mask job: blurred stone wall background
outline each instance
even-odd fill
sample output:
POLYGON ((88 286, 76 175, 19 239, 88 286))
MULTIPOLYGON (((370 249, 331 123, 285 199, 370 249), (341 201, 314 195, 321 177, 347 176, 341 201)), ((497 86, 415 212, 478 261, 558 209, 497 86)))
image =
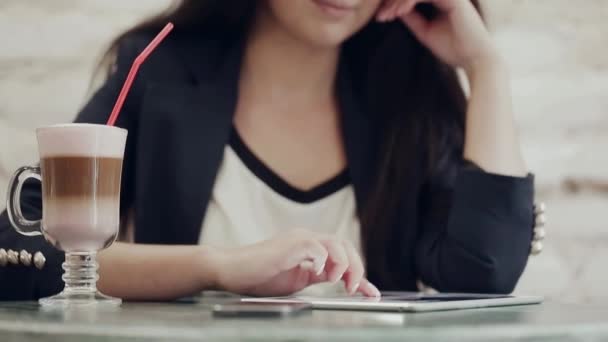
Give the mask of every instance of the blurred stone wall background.
MULTIPOLYGON (((540 257, 532 257, 517 292, 541 294, 564 301, 588 303, 608 302, 608 291, 604 288, 608 281, 608 225, 604 215, 608 212, 608 19, 608 0, 587 0, 576 2, 569 0, 485 0, 491 27, 499 46, 512 67, 514 100, 527 162, 536 174, 537 198, 547 202, 550 221, 545 251, 540 257)), ((87 97, 91 72, 99 55, 112 37, 144 17, 168 5, 170 0, 125 1, 115 0, 0 0, 0 195, 4 196, 8 178, 17 167, 36 160, 36 148, 33 130, 36 126, 70 121, 87 97)))

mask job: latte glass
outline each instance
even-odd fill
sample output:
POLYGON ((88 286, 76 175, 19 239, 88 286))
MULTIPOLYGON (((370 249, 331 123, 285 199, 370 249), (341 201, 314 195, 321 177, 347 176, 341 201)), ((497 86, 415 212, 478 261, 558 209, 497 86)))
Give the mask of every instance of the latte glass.
POLYGON ((119 229, 120 190, 122 165, 127 134, 126 130, 112 126, 88 124, 66 124, 39 128, 37 134, 40 159, 40 166, 23 167, 17 170, 10 182, 7 205, 8 216, 16 231, 27 236, 36 236, 41 235, 56 248, 65 252, 64 273, 62 278, 66 286, 62 292, 54 296, 39 300, 42 305, 62 306, 83 305, 119 305, 122 300, 104 295, 97 290, 96 285, 98 278, 96 256, 97 252, 110 246, 116 239, 119 229), (20 200, 22 187, 27 180, 33 178, 42 182, 42 220, 30 221, 22 215, 20 200))

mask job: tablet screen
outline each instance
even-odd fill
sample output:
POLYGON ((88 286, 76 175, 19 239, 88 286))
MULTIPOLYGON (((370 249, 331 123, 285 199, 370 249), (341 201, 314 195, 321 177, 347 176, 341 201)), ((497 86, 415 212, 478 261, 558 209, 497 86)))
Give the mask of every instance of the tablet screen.
POLYGON ((300 296, 277 297, 265 298, 258 298, 259 301, 267 300, 272 302, 275 301, 287 301, 292 300, 315 303, 316 302, 334 301, 347 302, 368 302, 372 303, 383 302, 442 302, 487 299, 512 298, 512 296, 507 295, 485 294, 446 293, 428 294, 413 292, 383 292, 380 298, 357 296, 336 296, 322 297, 300 296))
POLYGON ((513 297, 508 295, 497 295, 475 294, 421 294, 417 295, 386 295, 382 297, 381 301, 404 302, 436 302, 455 301, 472 300, 487 299, 508 298, 513 297))
POLYGON ((248 302, 282 303, 288 301, 299 301, 311 304, 314 309, 364 310, 373 311, 391 311, 414 312, 461 309, 531 304, 537 304, 542 302, 542 297, 534 296, 519 296, 487 294, 442 293, 436 294, 428 294, 409 292, 384 292, 382 297, 377 298, 358 296, 348 296, 344 295, 320 297, 302 296, 263 298, 242 298, 241 301, 248 302))

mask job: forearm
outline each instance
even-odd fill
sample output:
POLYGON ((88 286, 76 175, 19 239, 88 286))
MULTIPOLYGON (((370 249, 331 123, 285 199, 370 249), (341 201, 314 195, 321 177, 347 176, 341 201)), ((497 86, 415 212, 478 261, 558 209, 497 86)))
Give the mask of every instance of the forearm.
POLYGON ((472 64, 466 70, 471 90, 467 113, 464 152, 464 157, 474 162, 490 173, 513 176, 525 176, 528 171, 522 156, 512 109, 512 104, 509 75, 506 67, 499 58, 491 57, 472 64))
POLYGON ((216 280, 216 269, 213 248, 196 245, 191 246, 149 245, 116 243, 108 249, 99 254, 100 278, 98 285, 101 291, 107 294, 129 300, 169 300, 194 294, 203 290, 213 288, 216 280))

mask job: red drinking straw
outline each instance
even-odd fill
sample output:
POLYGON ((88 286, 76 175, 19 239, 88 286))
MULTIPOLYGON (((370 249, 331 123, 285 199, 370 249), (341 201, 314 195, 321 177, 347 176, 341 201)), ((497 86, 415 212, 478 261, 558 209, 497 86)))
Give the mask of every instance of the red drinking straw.
POLYGON ((171 32, 174 27, 173 23, 169 22, 163 29, 151 42, 135 60, 129 72, 125 82, 118 97, 117 101, 108 120, 107 125, 114 126, 117 119, 134 80, 140 67, 147 58, 166 37, 171 32))

